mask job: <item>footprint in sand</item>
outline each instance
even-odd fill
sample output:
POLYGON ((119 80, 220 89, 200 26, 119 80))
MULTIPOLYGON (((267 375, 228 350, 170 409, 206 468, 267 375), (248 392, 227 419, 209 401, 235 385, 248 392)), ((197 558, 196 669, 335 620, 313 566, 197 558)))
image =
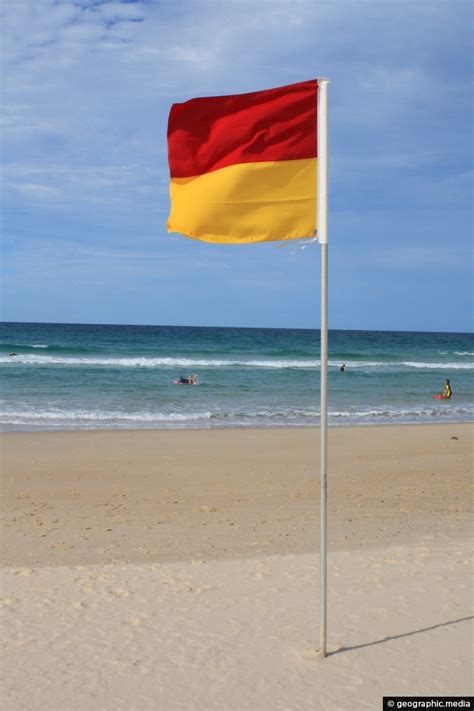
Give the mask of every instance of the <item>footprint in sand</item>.
POLYGON ((252 569, 250 573, 251 577, 258 580, 264 578, 264 574, 268 571, 265 566, 261 561, 251 561, 250 565, 252 569))
POLYGON ((386 556, 383 560, 384 563, 391 565, 399 565, 402 561, 398 559, 387 557, 386 556))

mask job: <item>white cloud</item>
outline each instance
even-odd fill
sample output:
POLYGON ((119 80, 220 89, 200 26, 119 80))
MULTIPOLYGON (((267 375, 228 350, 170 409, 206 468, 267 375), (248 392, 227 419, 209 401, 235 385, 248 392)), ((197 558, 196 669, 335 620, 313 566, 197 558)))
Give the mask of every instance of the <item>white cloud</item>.
POLYGON ((132 21, 141 21, 146 17, 144 4, 137 2, 132 3, 112 2, 105 2, 92 7, 92 13, 100 16, 102 20, 108 23, 114 23, 132 21))
POLYGON ((55 197, 59 194, 53 187, 45 185, 32 183, 11 183, 9 187, 12 189, 24 194, 30 197, 37 198, 46 198, 50 199, 55 197))

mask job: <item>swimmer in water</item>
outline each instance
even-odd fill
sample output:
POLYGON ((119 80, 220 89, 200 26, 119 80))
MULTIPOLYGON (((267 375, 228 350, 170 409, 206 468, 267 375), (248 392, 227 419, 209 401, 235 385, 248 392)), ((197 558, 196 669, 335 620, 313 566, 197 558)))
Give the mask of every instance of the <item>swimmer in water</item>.
POLYGON ((180 384, 188 384, 193 385, 197 384, 197 376, 195 375, 189 375, 186 377, 181 376, 178 380, 177 382, 180 384))
POLYGON ((445 382, 443 393, 443 399, 450 399, 452 395, 452 392, 449 379, 446 379, 445 382))

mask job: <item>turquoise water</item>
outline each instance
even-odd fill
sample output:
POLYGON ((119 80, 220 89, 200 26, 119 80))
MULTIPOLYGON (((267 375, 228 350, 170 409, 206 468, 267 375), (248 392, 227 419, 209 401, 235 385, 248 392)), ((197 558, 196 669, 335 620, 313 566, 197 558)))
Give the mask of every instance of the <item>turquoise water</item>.
MULTIPOLYGON (((0 325, 0 359, 1 379, 0 428, 4 430, 128 428, 170 428, 250 426, 305 426, 319 424, 319 332, 311 330, 82 325, 5 323, 0 325), (174 386, 173 379, 191 373, 198 375, 199 387, 174 386)), ((351 331, 331 331, 329 339, 329 421, 331 425, 472 421, 473 417, 474 338, 472 334, 351 331), (431 394, 442 391, 445 377, 450 379, 454 395, 450 401, 434 401, 431 394), (341 364, 346 363, 346 372, 338 371, 341 364)))

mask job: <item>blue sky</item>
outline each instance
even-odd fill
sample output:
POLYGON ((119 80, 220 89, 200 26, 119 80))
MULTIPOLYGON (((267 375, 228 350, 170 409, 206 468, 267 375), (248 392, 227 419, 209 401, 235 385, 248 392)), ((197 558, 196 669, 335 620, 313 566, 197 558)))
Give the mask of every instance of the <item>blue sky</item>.
POLYGON ((468 0, 274 0, 179 0, 136 2, 69 0, 24 0, 4 4, 2 83, 3 106, 2 311, 3 320, 69 322, 290 327, 319 327, 320 250, 317 244, 292 254, 292 247, 277 248, 277 243, 243 246, 208 245, 165 233, 168 208, 168 173, 166 155, 166 125, 170 104, 193 97, 258 90, 320 76, 330 76, 330 328, 461 331, 472 329, 472 2, 468 0))

